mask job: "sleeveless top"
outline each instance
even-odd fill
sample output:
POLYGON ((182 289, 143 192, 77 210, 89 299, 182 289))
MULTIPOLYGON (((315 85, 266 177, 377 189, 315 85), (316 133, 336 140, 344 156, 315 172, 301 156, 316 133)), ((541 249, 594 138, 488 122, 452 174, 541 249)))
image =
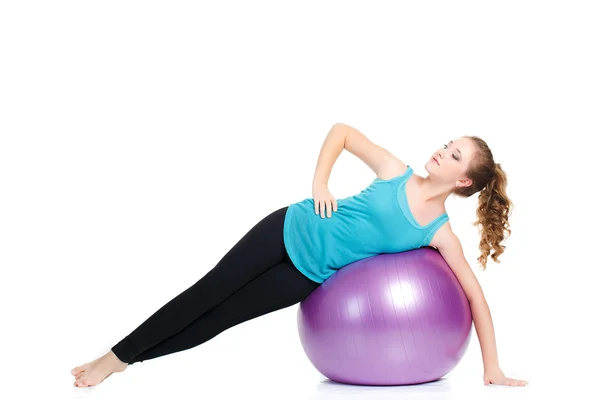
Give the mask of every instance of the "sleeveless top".
POLYGON ((414 170, 408 165, 404 174, 385 180, 376 177, 372 183, 358 194, 337 201, 338 208, 329 219, 325 213, 325 219, 314 211, 314 199, 310 198, 289 205, 285 216, 283 232, 284 244, 291 260, 299 271, 315 282, 322 283, 342 267, 356 261, 383 253, 397 253, 421 247, 428 246, 436 231, 449 219, 446 212, 424 226, 419 224, 410 210, 407 200, 405 186, 414 170))

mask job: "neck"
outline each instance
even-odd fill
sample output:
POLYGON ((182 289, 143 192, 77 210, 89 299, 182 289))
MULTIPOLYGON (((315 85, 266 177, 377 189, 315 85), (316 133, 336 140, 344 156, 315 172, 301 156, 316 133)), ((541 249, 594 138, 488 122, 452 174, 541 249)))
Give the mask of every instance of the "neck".
POLYGON ((432 179, 429 175, 422 180, 420 186, 420 193, 422 200, 427 203, 443 206, 446 200, 454 189, 453 183, 445 183, 432 179))

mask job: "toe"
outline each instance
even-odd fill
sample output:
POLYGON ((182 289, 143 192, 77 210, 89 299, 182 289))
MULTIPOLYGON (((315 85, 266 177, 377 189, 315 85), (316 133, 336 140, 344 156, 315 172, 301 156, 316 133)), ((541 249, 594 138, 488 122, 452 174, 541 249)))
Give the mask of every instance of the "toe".
POLYGON ((76 375, 81 372, 86 368, 88 364, 84 364, 82 365, 77 367, 72 370, 71 373, 74 375, 76 375))

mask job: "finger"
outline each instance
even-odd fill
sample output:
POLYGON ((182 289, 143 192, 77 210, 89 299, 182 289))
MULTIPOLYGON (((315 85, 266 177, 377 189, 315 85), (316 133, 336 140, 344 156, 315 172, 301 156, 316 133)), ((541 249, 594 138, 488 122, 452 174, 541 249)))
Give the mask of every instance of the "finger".
POLYGON ((324 218, 325 216, 325 201, 320 201, 320 208, 321 218, 324 218))
POLYGON ((327 214, 328 218, 331 218, 332 206, 333 208, 331 201, 327 202, 327 214))
POLYGON ((314 203, 314 208, 315 214, 316 214, 320 213, 318 211, 319 205, 317 200, 315 200, 314 203))
POLYGON ((334 207, 334 211, 337 211, 338 207, 337 202, 334 198, 333 203, 334 207))

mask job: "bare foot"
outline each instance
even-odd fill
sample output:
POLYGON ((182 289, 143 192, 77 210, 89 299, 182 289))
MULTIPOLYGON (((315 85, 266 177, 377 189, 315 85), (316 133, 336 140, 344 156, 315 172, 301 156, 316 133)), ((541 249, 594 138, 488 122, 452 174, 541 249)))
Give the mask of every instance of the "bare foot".
POLYGON ((93 386, 100 383, 114 372, 122 372, 127 368, 128 364, 119 360, 112 350, 104 355, 93 361, 74 368, 71 372, 75 377, 74 387, 82 387, 93 386))

